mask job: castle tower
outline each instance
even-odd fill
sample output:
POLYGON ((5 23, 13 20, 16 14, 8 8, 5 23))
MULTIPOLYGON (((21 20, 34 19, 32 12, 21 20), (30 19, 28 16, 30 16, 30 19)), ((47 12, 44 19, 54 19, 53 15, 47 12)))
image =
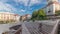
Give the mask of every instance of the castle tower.
POLYGON ((44 11, 45 11, 47 15, 51 15, 56 14, 54 13, 58 10, 60 10, 60 5, 58 1, 59 0, 47 0, 47 4, 45 8, 44 6, 44 11))

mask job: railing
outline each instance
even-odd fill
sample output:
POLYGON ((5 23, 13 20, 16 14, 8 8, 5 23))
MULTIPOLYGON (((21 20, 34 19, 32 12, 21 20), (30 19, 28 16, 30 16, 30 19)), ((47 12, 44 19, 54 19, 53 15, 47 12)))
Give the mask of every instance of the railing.
MULTIPOLYGON (((42 23, 42 24, 37 22, 31 23, 33 22, 29 23, 31 22, 28 23, 25 23, 25 25, 31 34, 50 34, 52 31, 54 26, 55 25, 56 23, 56 20, 55 23, 52 23, 53 25, 50 25, 50 21, 48 24, 42 23), (40 28, 40 26, 41 26, 41 27, 40 28)), ((53 21, 52 21, 53 22, 55 22, 53 21)))
POLYGON ((35 24, 30 24, 26 25, 26 26, 31 34, 41 34, 41 32, 39 32, 39 30, 34 26, 38 26, 35 24), (29 26, 28 27, 28 25, 29 25, 29 26))
POLYGON ((21 27, 14 33, 17 34, 22 34, 22 27, 21 27))

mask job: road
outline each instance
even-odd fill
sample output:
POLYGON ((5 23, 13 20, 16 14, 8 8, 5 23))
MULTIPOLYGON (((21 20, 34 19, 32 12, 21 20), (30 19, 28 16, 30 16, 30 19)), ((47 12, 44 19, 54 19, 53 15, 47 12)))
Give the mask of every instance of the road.
MULTIPOLYGON (((22 28, 22 31, 25 31, 23 34, 25 34, 27 32, 28 33, 29 32, 29 34, 48 34, 49 33, 49 34, 52 32, 53 28, 55 26, 56 23, 56 21, 44 21, 42 22, 40 21, 38 22, 37 20, 36 22, 17 22, 13 24, 0 24, 0 34, 3 32, 5 32, 5 31, 10 31, 9 28, 16 25, 19 25, 22 24, 22 26, 23 28, 22 28), (42 27, 39 27, 41 22, 42 23, 42 27), (24 24, 24 25, 23 25, 24 24), (26 31, 25 30, 26 30, 26 31), (40 30, 41 30, 41 31, 40 30)), ((20 29, 18 29, 18 32, 20 29)))
POLYGON ((10 24, 0 24, 0 34, 2 34, 2 32, 10 31, 9 28, 16 25, 20 25, 20 22, 16 22, 18 23, 10 24))

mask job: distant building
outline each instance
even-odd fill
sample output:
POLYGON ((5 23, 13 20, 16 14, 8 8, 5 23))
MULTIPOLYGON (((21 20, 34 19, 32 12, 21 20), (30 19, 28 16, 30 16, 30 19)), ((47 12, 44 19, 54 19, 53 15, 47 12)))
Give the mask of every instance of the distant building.
POLYGON ((17 21, 19 18, 18 19, 19 15, 13 13, 7 12, 0 12, 0 21, 2 21, 13 20, 17 21))
POLYGON ((20 21, 22 21, 26 20, 26 17, 25 16, 21 16, 20 19, 20 21))
POLYGON ((16 21, 20 21, 20 15, 16 14, 15 15, 15 19, 16 21))
POLYGON ((46 14, 48 15, 52 15, 56 13, 56 11, 60 10, 60 5, 58 1, 59 0, 47 0, 47 5, 43 8, 46 14))
POLYGON ((31 15, 29 14, 24 15, 26 16, 26 19, 31 19, 31 15))
POLYGON ((23 20, 22 21, 31 19, 31 15, 30 14, 26 14, 26 15, 20 17, 21 19, 19 20, 23 20))

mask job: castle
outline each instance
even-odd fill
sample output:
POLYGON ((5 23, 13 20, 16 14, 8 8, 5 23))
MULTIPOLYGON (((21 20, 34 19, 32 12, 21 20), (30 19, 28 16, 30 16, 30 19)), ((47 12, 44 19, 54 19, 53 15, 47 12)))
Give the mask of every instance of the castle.
POLYGON ((59 0, 47 0, 47 5, 43 8, 46 14, 47 15, 51 15, 55 14, 57 10, 60 10, 60 5, 58 1, 59 0))

